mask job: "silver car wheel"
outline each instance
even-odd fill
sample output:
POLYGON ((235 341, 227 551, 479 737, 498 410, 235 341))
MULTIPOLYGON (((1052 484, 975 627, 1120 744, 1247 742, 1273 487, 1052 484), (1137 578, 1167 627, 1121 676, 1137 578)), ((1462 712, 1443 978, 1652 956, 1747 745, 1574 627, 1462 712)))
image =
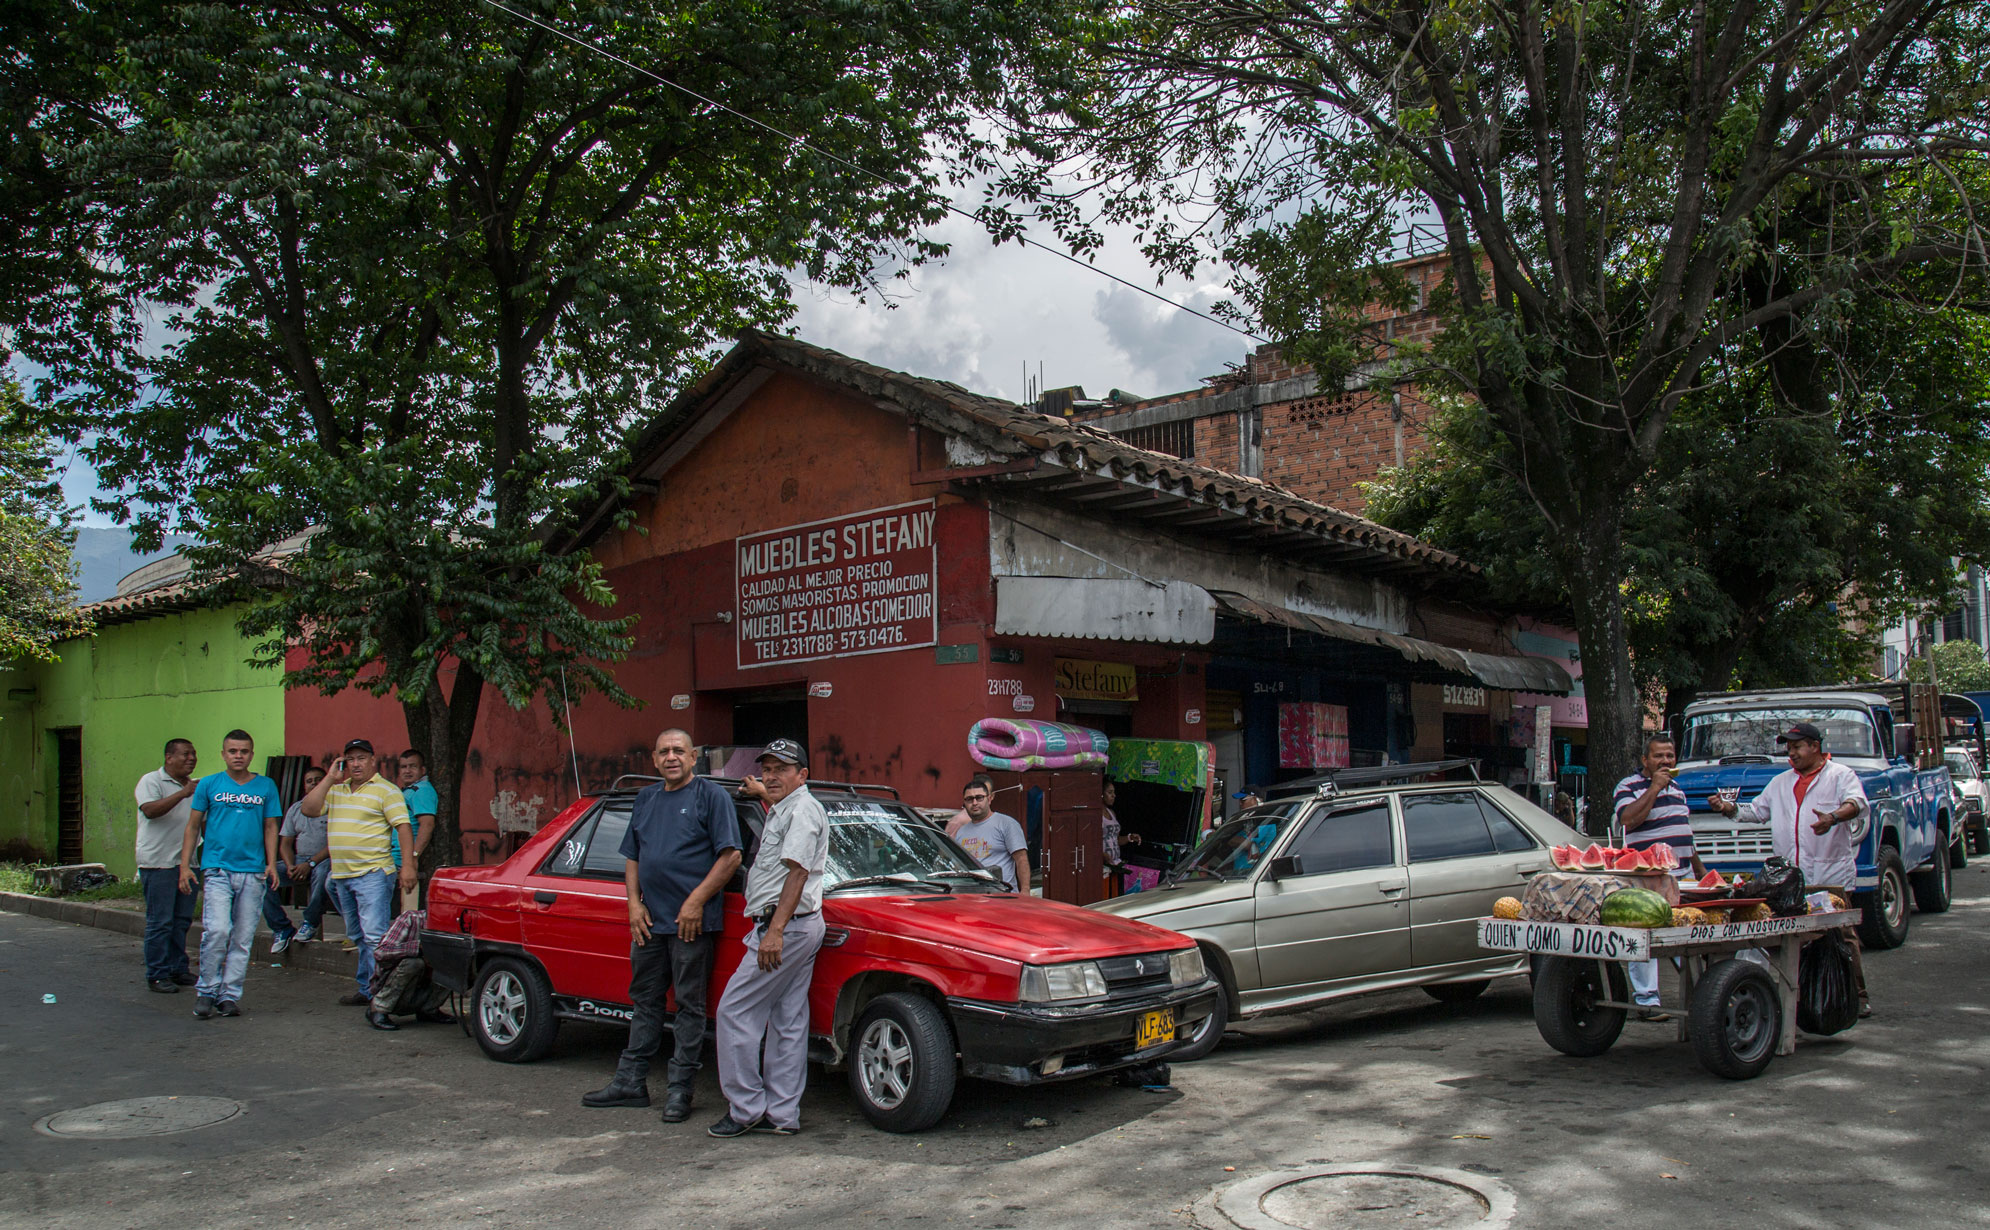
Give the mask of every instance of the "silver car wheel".
POLYGON ((497 1046, 506 1046, 516 1040, 523 1031, 527 993, 517 977, 507 969, 498 972, 485 983, 479 1006, 480 1023, 486 1037, 497 1046))
POLYGON ((910 1038, 896 1021, 880 1017, 865 1029, 859 1043, 857 1057, 860 1078, 867 1097, 880 1109, 893 1109, 901 1103, 912 1086, 914 1057, 910 1038))

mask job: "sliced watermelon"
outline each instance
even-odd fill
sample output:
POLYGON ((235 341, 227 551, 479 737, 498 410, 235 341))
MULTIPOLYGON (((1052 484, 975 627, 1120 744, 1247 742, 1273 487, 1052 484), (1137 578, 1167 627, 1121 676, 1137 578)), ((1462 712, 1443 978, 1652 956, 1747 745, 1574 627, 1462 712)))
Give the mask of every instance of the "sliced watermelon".
POLYGON ((1551 857, 1556 867, 1565 870, 1575 869, 1579 864, 1579 850, 1572 845, 1560 845, 1551 848, 1551 857))
POLYGON ((1702 879, 1697 883, 1700 888, 1717 888, 1725 886, 1725 882, 1718 871, 1710 869, 1702 879))
POLYGON ((1620 871, 1634 872, 1647 870, 1649 866, 1642 851, 1634 849, 1624 849, 1617 852, 1616 863, 1616 869, 1620 871))
POLYGON ((1660 869, 1667 870, 1675 870, 1679 865, 1676 853, 1670 845, 1661 845, 1653 848, 1652 853, 1656 855, 1655 865, 1660 869))
POLYGON ((1578 866, 1585 870, 1608 870, 1611 865, 1608 855, 1603 847, 1593 843, 1587 849, 1581 852, 1577 859, 1578 866))

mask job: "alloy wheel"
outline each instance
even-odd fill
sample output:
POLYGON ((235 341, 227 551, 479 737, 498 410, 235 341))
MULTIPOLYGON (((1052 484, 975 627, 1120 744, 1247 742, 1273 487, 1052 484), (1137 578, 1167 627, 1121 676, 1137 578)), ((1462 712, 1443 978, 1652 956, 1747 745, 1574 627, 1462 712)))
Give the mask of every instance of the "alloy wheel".
POLYGON ((897 1021, 881 1017, 871 1023, 860 1039, 857 1056, 860 1076, 867 1096, 881 1109, 896 1108, 912 1087, 914 1061, 911 1040, 897 1021))
POLYGON ((486 983, 479 1007, 481 1025, 486 1036, 493 1043, 500 1046, 508 1045, 518 1038, 524 1027, 526 993, 518 978, 508 970, 498 972, 486 983))

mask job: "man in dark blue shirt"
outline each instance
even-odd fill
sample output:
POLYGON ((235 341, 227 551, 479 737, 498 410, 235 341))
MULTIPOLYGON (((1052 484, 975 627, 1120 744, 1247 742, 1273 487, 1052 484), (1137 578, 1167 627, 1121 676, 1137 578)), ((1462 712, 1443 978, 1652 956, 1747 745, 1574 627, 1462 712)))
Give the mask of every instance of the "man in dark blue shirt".
POLYGON ((648 1106, 647 1073, 662 1040, 666 990, 674 994, 677 1011, 671 1025, 674 1041, 663 1120, 675 1124, 688 1116, 705 1033, 707 994, 716 939, 721 929, 722 892, 741 863, 741 842, 732 798, 722 786, 693 774, 694 752, 688 733, 673 728, 658 735, 652 758, 663 781, 638 793, 622 845, 632 944, 630 997, 634 1009, 629 1039, 610 1084, 582 1097, 585 1107, 648 1106), (653 935, 654 920, 663 920, 670 929, 653 935))

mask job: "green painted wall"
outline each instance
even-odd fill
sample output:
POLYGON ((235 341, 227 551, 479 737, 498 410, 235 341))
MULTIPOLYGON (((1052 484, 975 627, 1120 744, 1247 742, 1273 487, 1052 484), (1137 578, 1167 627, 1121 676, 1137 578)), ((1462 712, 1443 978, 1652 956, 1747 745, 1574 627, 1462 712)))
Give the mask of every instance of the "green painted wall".
POLYGON ((165 740, 180 736, 194 741, 199 757, 197 775, 220 770, 220 738, 237 726, 257 739, 256 771, 262 771, 265 756, 284 753, 284 703, 279 671, 248 666, 249 644, 235 627, 235 612, 223 610, 168 614, 103 628, 90 637, 64 642, 57 663, 14 663, 0 669, 6 697, 0 704, 0 845, 22 840, 53 857, 56 849, 56 730, 72 726, 81 729, 84 807, 83 859, 103 863, 120 876, 133 876, 136 814, 133 790, 139 777, 160 765, 165 740))

